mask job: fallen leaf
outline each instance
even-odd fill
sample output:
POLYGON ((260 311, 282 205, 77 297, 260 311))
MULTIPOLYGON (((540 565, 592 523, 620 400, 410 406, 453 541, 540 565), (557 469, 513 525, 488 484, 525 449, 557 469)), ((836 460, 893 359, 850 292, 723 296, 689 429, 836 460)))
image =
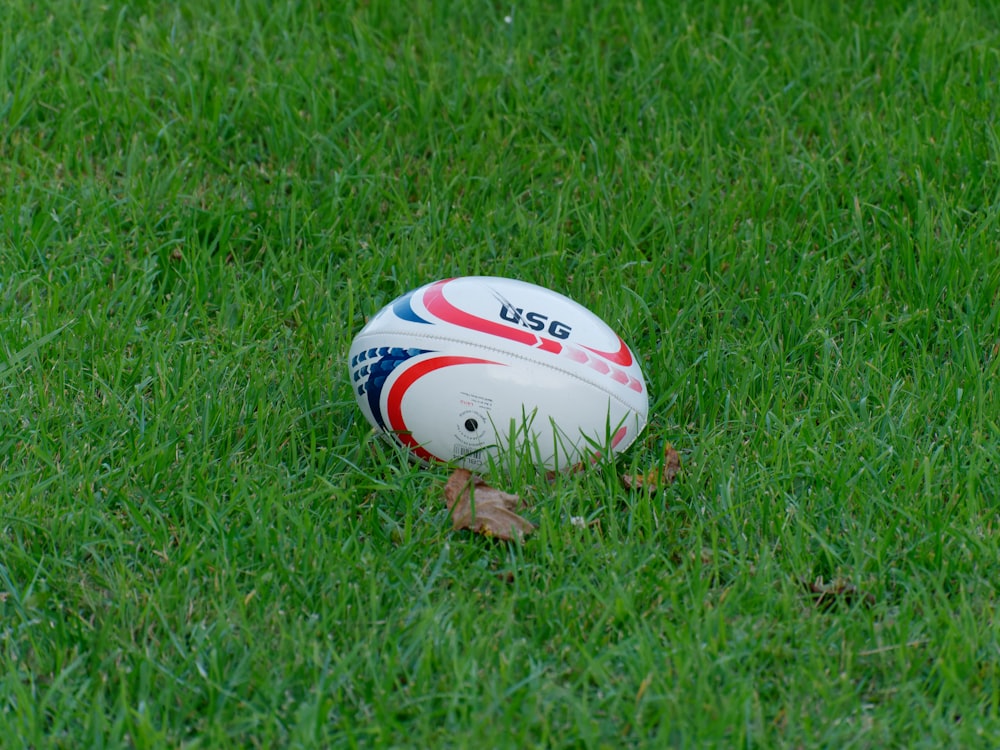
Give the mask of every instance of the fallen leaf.
POLYGON ((806 580, 801 581, 802 586, 811 597, 816 607, 824 612, 831 609, 837 602, 841 602, 849 606, 858 601, 866 607, 872 607, 876 601, 874 596, 869 593, 862 592, 853 584, 841 578, 837 578, 827 584, 822 577, 812 581, 806 580))
POLYGON ((514 512, 522 505, 519 496, 501 491, 486 484, 482 478, 465 469, 457 469, 449 478, 444 488, 444 498, 451 513, 454 530, 467 529, 491 537, 507 540, 520 540, 535 529, 534 525, 514 512))
POLYGON ((551 482, 561 475, 569 476, 581 472, 586 468, 588 464, 582 461, 580 461, 563 470, 558 471, 554 470, 550 470, 546 472, 545 477, 547 481, 551 482))
POLYGON ((652 494, 662 487, 674 482, 681 469, 681 463, 679 454, 669 442, 664 449, 663 467, 651 470, 645 474, 633 475, 623 475, 622 480, 625 486, 630 489, 644 489, 652 494))

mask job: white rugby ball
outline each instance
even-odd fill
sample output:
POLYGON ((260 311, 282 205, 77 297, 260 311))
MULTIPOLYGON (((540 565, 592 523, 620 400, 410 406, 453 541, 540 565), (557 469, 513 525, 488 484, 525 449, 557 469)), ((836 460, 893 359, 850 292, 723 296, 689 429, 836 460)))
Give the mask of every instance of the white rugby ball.
POLYGON ((497 277, 461 277, 433 282, 401 296, 378 312, 355 337, 349 352, 350 375, 359 406, 370 424, 425 462, 444 461, 474 470, 512 449, 536 466, 547 469, 566 468, 607 451, 621 452, 631 445, 647 423, 648 395, 640 365, 626 343, 596 315, 565 296, 530 283, 497 277))

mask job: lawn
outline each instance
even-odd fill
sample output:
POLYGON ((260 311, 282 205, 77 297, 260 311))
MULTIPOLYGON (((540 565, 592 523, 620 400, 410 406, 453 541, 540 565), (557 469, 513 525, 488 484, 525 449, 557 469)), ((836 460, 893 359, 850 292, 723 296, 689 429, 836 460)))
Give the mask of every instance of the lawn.
POLYGON ((989 3, 564 0, 109 2, 7 0, 0 8, 0 741, 9 748, 544 747, 996 747, 1000 736, 1000 466, 1000 179, 1000 12, 989 3), (620 460, 549 481, 527 467, 487 479, 525 498, 538 531, 518 545, 453 531, 441 493, 448 467, 420 468, 374 436, 353 400, 345 353, 368 316, 405 291, 438 278, 469 274, 510 275, 572 296, 610 323, 640 356, 651 394, 651 424, 620 460), (682 474, 652 495, 624 488, 621 475, 661 464, 667 443, 681 452, 682 474))

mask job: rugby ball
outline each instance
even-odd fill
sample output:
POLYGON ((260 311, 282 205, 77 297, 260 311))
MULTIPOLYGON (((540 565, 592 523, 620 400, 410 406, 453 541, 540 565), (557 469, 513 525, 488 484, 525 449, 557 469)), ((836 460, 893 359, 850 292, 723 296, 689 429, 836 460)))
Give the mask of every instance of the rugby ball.
POLYGON ((641 368, 632 351, 608 325, 583 306, 556 292, 522 281, 493 277, 460 277, 433 282, 401 296, 378 312, 354 338, 349 354, 349 371, 357 401, 369 424, 424 462, 442 461, 475 470, 516 450, 516 456, 546 470, 567 468, 583 460, 625 450, 643 430, 647 420, 648 394, 641 368))

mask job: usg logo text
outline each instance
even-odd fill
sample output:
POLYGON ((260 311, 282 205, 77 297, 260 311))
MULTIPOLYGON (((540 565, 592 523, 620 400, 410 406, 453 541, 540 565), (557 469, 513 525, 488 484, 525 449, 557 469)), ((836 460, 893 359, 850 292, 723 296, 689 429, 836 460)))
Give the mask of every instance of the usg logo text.
POLYGON ((500 312, 500 318, 505 321, 517 324, 534 331, 546 331, 553 337, 559 339, 567 339, 572 331, 571 327, 554 319, 550 320, 548 316, 537 312, 525 312, 523 308, 514 307, 507 304, 502 304, 500 312))

